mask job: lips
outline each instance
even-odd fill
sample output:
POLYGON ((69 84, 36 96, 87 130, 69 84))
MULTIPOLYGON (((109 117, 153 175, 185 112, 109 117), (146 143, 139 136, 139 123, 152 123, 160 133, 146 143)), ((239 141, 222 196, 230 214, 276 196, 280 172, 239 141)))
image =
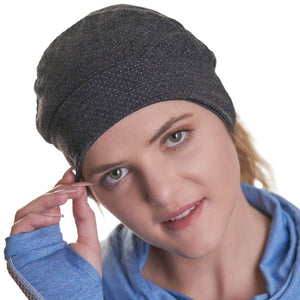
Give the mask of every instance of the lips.
POLYGON ((179 232, 189 227, 197 221, 201 214, 202 210, 203 207, 206 202, 206 198, 202 198, 204 199, 194 201, 194 202, 185 205, 181 207, 177 210, 169 214, 165 217, 161 223, 164 229, 174 232, 179 232))
POLYGON ((176 218, 180 217, 179 218, 179 219, 183 218, 189 214, 189 212, 196 208, 204 199, 203 197, 203 199, 194 201, 185 205, 184 205, 178 209, 176 211, 172 212, 162 219, 161 223, 176 221, 176 218))

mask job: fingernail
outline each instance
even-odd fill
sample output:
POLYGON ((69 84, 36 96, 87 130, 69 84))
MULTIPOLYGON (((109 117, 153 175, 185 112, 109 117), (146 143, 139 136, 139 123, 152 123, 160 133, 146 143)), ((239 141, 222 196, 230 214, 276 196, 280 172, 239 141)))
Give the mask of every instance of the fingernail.
POLYGON ((63 177, 64 177, 76 168, 73 166, 69 168, 63 175, 63 177))
POLYGON ((63 189, 59 190, 53 191, 53 194, 58 194, 73 193, 77 193, 77 190, 70 190, 66 189, 63 189))
POLYGON ((87 182, 81 181, 83 182, 78 182, 70 184, 72 186, 78 187, 91 186, 93 185, 93 183, 87 182))
POLYGON ((41 213, 46 216, 57 217, 61 217, 59 218, 64 217, 64 215, 59 213, 52 213, 43 212, 41 213))

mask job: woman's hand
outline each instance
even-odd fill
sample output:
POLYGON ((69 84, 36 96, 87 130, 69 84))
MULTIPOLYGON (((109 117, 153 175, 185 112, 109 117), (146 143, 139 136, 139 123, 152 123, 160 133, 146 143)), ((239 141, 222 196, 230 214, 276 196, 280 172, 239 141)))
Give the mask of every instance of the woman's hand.
POLYGON ((89 183, 75 183, 75 177, 72 171, 74 168, 70 168, 64 175, 62 179, 57 183, 54 189, 34 200, 16 212, 15 220, 11 230, 11 235, 14 235, 32 231, 36 229, 52 225, 59 223, 61 215, 60 212, 60 206, 67 202, 68 199, 73 199, 73 212, 78 234, 77 242, 69 244, 69 247, 93 266, 101 276, 102 272, 101 261, 101 252, 98 238, 95 215, 87 202, 87 194, 86 187, 89 183))

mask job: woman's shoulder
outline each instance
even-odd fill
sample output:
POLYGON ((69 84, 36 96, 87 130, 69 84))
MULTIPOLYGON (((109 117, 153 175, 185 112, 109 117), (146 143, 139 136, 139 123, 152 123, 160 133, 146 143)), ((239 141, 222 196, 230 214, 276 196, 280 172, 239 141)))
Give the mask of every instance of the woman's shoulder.
POLYGON ((128 256, 132 257, 133 256, 137 256, 142 253, 147 251, 148 244, 135 235, 132 231, 123 224, 118 224, 113 230, 105 240, 101 241, 102 260, 105 260, 109 256, 113 256, 120 259, 120 258, 128 256))
POLYGON ((268 293, 271 299, 282 299, 297 299, 300 292, 300 246, 300 210, 293 204, 278 194, 247 184, 242 184, 241 186, 247 200, 255 207, 272 218, 271 226, 265 250, 260 264, 260 268, 266 280, 268 293))
POLYGON ((291 202, 275 192, 274 192, 260 188, 254 186, 249 184, 241 183, 241 187, 245 196, 249 203, 269 216, 273 216, 277 212, 283 212, 289 215, 294 218, 298 221, 300 226, 300 209, 291 202))
POLYGON ((144 291, 147 287, 147 285, 142 277, 140 272, 149 252, 149 244, 138 237, 129 229, 121 224, 115 228, 107 238, 107 239, 101 242, 102 258, 103 277, 102 279, 104 292, 110 295, 112 293, 115 295, 124 295, 123 299, 136 299, 140 292, 144 291))

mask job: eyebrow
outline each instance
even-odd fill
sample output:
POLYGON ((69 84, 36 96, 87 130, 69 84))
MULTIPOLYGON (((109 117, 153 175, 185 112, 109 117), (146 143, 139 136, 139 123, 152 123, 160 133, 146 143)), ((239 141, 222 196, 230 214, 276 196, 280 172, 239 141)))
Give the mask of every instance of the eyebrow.
MULTIPOLYGON (((191 113, 186 113, 177 117, 173 117, 170 119, 159 128, 155 134, 149 141, 149 146, 153 143, 162 135, 174 124, 179 121, 193 116, 193 114, 191 113)), ((126 163, 126 161, 121 161, 113 163, 107 164, 106 164, 96 167, 91 170, 90 176, 92 176, 98 173, 101 173, 110 169, 112 169, 126 163)))
POLYGON ((177 117, 173 117, 170 119, 159 128, 154 136, 150 139, 149 144, 150 145, 153 143, 162 135, 175 123, 183 119, 185 119, 193 116, 193 114, 191 113, 186 113, 177 117))
POLYGON ((93 176, 94 174, 101 173, 107 170, 112 169, 125 163, 127 162, 125 161, 119 161, 119 162, 108 164, 106 164, 93 168, 90 174, 90 176, 93 176))

